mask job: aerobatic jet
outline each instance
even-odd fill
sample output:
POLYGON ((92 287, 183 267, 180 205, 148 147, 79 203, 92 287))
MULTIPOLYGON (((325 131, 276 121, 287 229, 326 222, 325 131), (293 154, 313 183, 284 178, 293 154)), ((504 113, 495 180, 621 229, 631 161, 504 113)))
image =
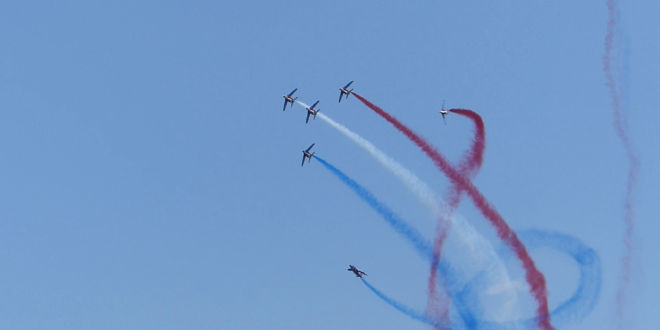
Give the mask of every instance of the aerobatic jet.
POLYGON ((304 155, 303 154, 302 162, 301 166, 304 166, 305 159, 307 158, 309 159, 308 162, 310 162, 315 152, 311 152, 310 154, 310 151, 313 147, 315 144, 314 142, 310 147, 305 150, 302 151, 304 155))
POLYGON ((316 106, 320 101, 317 101, 315 104, 310 107, 306 108, 307 112, 308 110, 306 121, 307 124, 311 115, 313 115, 315 120, 315 118, 320 109, 314 109, 316 106))
POLYGON ((346 100, 350 94, 353 90, 354 89, 348 90, 348 87, 354 82, 352 81, 350 82, 342 88, 338 89, 340 90, 340 94, 339 101, 340 103, 342 98, 345 94, 346 96, 346 100))
POLYGON ((444 109, 444 99, 443 102, 440 112, 439 110, 440 114, 442 114, 443 120, 446 126, 446 124, 445 115, 446 117, 449 113, 449 110, 444 109))
POLYGON ((297 88, 287 95, 283 95, 283 96, 285 100, 283 110, 284 112, 286 109, 287 103, 291 103, 291 107, 293 107, 294 102, 296 101, 298 97, 294 98, 292 96, 297 90, 297 88))
POLYGON ((368 275, 364 272, 360 270, 356 267, 352 265, 349 265, 350 269, 349 267, 348 271, 352 271, 356 276, 357 277, 362 278, 363 274, 364 276, 368 275))

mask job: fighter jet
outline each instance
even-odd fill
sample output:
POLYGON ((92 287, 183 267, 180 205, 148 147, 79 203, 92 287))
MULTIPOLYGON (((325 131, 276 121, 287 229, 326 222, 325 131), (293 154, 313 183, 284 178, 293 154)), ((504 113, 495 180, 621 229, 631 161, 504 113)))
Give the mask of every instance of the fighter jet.
POLYGON ((449 110, 444 109, 444 103, 445 103, 443 99, 443 103, 440 111, 439 111, 441 115, 442 113, 443 120, 446 126, 446 124, 445 116, 446 116, 449 114, 449 110))
POLYGON ((352 271, 356 276, 357 277, 362 278, 363 274, 365 277, 367 274, 365 272, 361 271, 356 267, 352 265, 349 265, 350 269, 349 267, 348 271, 352 271))
POLYGON ((342 98, 345 94, 346 96, 346 100, 350 94, 353 90, 354 89, 348 90, 348 87, 354 82, 352 81, 350 82, 342 88, 338 89, 340 90, 340 94, 339 101, 340 103, 342 98))
POLYGON ((315 109, 316 105, 321 101, 317 101, 315 104, 310 107, 306 108, 307 112, 308 110, 306 121, 307 124, 311 114, 312 115, 313 115, 315 120, 315 118, 320 109, 315 110, 314 107, 315 109))
POLYGON ((283 96, 285 100, 283 110, 284 112, 286 109, 287 103, 291 103, 291 107, 293 107, 293 105, 297 99, 299 97, 293 98, 292 96, 297 90, 297 88, 287 95, 283 95, 283 96))
POLYGON ((310 151, 313 147, 315 144, 314 142, 310 147, 305 150, 302 151, 304 155, 303 154, 302 162, 301 166, 304 166, 305 159, 307 158, 309 159, 308 162, 311 162, 312 157, 313 157, 315 152, 310 153, 310 151))

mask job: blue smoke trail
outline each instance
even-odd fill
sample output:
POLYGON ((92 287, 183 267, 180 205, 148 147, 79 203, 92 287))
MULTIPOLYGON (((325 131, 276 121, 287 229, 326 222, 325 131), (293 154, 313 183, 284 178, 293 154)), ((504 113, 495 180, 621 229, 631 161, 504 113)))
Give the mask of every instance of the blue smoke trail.
POLYGON ((361 278, 362 282, 375 294, 380 298, 399 311, 408 316, 418 321, 434 326, 435 329, 452 329, 446 325, 443 325, 437 322, 432 321, 423 314, 395 300, 390 298, 374 287, 363 278, 361 278))
MULTIPOLYGON (((551 312, 552 323, 557 329, 581 321, 592 311, 599 298, 602 281, 602 269, 600 259, 595 251, 576 238, 562 233, 537 230, 526 230, 518 234, 522 242, 530 249, 545 247, 570 255, 578 265, 580 274, 578 282, 578 287, 572 296, 551 312)), ((472 288, 478 283, 473 283, 464 287, 462 292, 452 296, 453 301, 461 316, 470 321, 475 320, 474 314, 468 309, 476 299, 477 292, 472 288)), ((513 322, 499 323, 483 321, 477 321, 474 329, 535 329, 538 323, 537 317, 513 322)), ((503 253, 510 254, 509 250, 503 253)))
MULTIPOLYGON (((522 242, 530 248, 549 247, 572 256, 580 268, 580 276, 578 288, 571 298, 561 304, 550 313, 554 325, 563 326, 577 322, 583 319, 592 311, 599 297, 601 285, 601 262, 596 252, 574 237, 559 233, 530 230, 518 234, 522 242)), ((539 322, 534 318, 512 322, 500 323, 478 320, 475 315, 479 312, 474 306, 479 306, 474 288, 478 287, 478 278, 469 283, 464 283, 460 275, 443 259, 438 266, 439 274, 446 278, 454 310, 452 312, 452 328, 481 329, 534 329, 539 322)), ((344 173, 318 156, 314 156, 325 168, 329 170, 351 189, 373 209, 381 215, 396 232, 404 236, 414 247, 419 254, 430 262, 433 258, 431 245, 424 239, 420 233, 409 225, 366 189, 344 173)), ((437 327, 447 327, 430 319, 425 315, 385 295, 367 282, 363 280, 364 284, 381 299, 406 315, 418 321, 437 327)))
MULTIPOLYGON (((519 233, 519 237, 530 249, 546 247, 568 254, 575 260, 579 267, 580 274, 578 288, 570 298, 561 304, 551 312, 552 323, 558 329, 580 321, 590 314, 598 300, 602 281, 601 276, 602 272, 600 259, 594 250, 588 247, 579 240, 566 234, 536 230, 530 230, 519 233)), ((453 306, 456 310, 452 312, 453 328, 498 330, 515 329, 536 329, 539 321, 535 318, 512 322, 498 323, 478 320, 472 307, 479 305, 475 288, 479 286, 478 280, 461 287, 450 284, 450 293, 452 298, 453 306)), ((438 324, 421 313, 389 297, 365 281, 365 285, 380 298, 396 309, 414 319, 427 324, 438 327, 438 324)), ((445 269, 449 269, 445 264, 445 269)))
POLYGON ((523 231, 519 236, 529 248, 548 247, 560 252, 568 254, 575 260, 579 267, 580 275, 578 282, 578 288, 572 297, 556 308, 552 315, 557 318, 556 326, 562 326, 576 322, 585 318, 593 309, 599 298, 602 281, 601 275, 602 271, 601 260, 595 251, 576 238, 561 233, 536 230, 523 231))
POLYGON ((348 186, 373 209, 381 215, 396 232, 402 235, 414 246, 416 250, 422 257, 427 258, 432 257, 432 247, 417 230, 413 228, 409 225, 385 205, 381 202, 369 191, 347 175, 318 156, 314 156, 317 160, 348 186))

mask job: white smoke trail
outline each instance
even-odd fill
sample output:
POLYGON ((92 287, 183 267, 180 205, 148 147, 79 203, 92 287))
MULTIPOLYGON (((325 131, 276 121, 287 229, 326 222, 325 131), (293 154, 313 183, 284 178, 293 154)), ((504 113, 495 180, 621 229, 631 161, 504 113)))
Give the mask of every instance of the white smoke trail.
POLYGON ((382 165, 400 179, 418 198, 421 202, 429 208, 435 219, 440 215, 440 200, 429 187, 414 174, 405 168, 393 159, 377 148, 373 144, 320 112, 317 116, 349 138, 368 152, 382 165))
MULTIPOLYGON (((513 285, 506 269, 490 242, 482 236, 462 216, 451 216, 452 227, 447 243, 454 242, 459 246, 455 249, 448 248, 444 254, 454 266, 464 272, 466 282, 478 274, 487 274, 488 280, 492 287, 507 287, 512 289, 503 291, 498 290, 496 300, 507 301, 501 306, 507 308, 517 301, 517 286, 513 285), (466 263, 463 257, 467 255, 471 258, 471 262, 466 263)), ((324 114, 319 112, 317 116, 350 139, 369 153, 382 165, 402 181, 405 185, 429 210, 435 220, 439 217, 444 204, 440 197, 424 182, 413 173, 404 167, 367 140, 324 114)), ((308 109, 308 104, 295 100, 300 105, 308 109)), ((509 313, 491 313, 492 309, 488 314, 511 314, 509 313)))

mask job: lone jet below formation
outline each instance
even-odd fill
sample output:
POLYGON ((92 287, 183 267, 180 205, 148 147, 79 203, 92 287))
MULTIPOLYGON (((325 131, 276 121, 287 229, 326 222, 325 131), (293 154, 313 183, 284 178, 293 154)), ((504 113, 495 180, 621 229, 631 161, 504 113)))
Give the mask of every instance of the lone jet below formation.
POLYGON ((340 103, 342 98, 345 94, 346 96, 346 100, 353 90, 354 89, 348 90, 348 87, 354 82, 352 81, 350 82, 342 88, 339 89, 341 93, 340 94, 339 101, 340 103))
POLYGON ((307 112, 308 110, 306 121, 307 124, 311 114, 312 115, 313 115, 315 120, 316 114, 321 110, 319 109, 317 110, 313 108, 317 107, 315 106, 321 101, 317 101, 315 104, 310 107, 306 108, 307 112))
POLYGON ((293 107, 294 102, 298 99, 296 98, 298 97, 294 98, 292 96, 297 90, 297 88, 287 95, 283 95, 283 96, 285 100, 283 110, 284 112, 286 109, 287 103, 291 103, 291 107, 293 107))
POLYGON ((360 270, 356 267, 352 265, 349 265, 350 269, 349 267, 348 271, 352 271, 356 276, 357 277, 362 278, 363 275, 366 276, 368 275, 364 272, 360 270))
POLYGON ((446 124, 445 115, 446 117, 449 113, 449 110, 445 110, 444 107, 444 99, 443 102, 440 112, 439 110, 440 114, 442 114, 443 120, 446 126, 446 124))
POLYGON ((315 144, 314 142, 310 147, 305 150, 302 151, 304 155, 303 154, 302 162, 301 166, 304 166, 305 159, 307 158, 309 159, 308 162, 310 162, 315 152, 310 153, 310 151, 313 147, 315 144))

